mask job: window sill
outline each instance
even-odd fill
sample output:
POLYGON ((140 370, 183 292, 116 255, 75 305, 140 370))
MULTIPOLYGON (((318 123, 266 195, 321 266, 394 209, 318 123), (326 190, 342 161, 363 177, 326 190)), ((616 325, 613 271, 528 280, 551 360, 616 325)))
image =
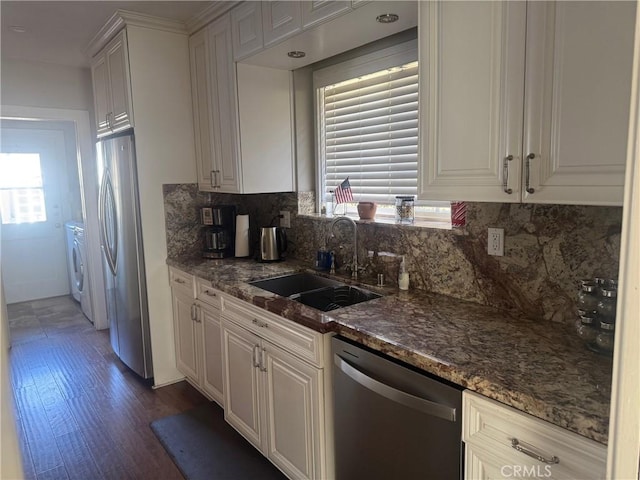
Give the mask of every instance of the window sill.
POLYGON ((336 218, 343 216, 350 218, 359 224, 363 224, 382 225, 392 227, 398 227, 404 229, 428 229, 447 230, 457 234, 463 234, 465 229, 463 228, 452 228, 450 221, 442 221, 432 220, 428 221, 422 220, 417 220, 412 224, 402 224, 396 223, 394 219, 386 218, 376 218, 372 220, 362 220, 356 215, 337 215, 329 216, 315 213, 313 214, 299 214, 298 217, 316 219, 330 221, 336 218))

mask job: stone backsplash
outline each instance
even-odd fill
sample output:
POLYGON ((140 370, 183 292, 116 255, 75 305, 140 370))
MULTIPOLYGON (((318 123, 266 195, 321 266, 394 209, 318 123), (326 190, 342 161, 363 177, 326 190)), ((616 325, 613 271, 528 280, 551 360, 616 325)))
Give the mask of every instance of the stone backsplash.
MULTIPOLYGON (((432 229, 360 222, 358 226, 358 251, 360 264, 366 267, 362 278, 370 281, 383 272, 387 283, 396 283, 400 255, 405 255, 413 289, 429 291, 499 308, 521 312, 532 318, 566 323, 575 321, 575 298, 579 279, 597 276, 616 278, 619 262, 622 207, 477 203, 468 203, 466 227, 450 230, 432 229), (505 228, 505 256, 497 257, 487 255, 487 231, 489 227, 505 228)), ((327 237, 330 219, 310 216, 313 196, 310 192, 251 195, 213 194, 198 192, 197 185, 164 185, 168 256, 197 255, 202 247, 197 207, 207 204, 237 204, 239 213, 249 213, 252 239, 255 244, 260 226, 267 225, 280 210, 299 211, 301 215, 292 214, 289 254, 311 265, 315 262, 317 248, 326 245, 336 251, 339 265, 351 258, 351 237, 342 222, 333 239, 327 237)))

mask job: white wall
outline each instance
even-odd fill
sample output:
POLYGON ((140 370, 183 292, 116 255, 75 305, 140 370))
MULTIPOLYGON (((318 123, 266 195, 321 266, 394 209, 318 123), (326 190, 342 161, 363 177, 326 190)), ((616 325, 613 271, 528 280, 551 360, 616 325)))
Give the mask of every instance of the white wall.
POLYGON ((185 377, 176 370, 171 294, 168 276, 165 220, 162 185, 168 183, 196 183, 194 134, 191 101, 188 36, 160 31, 130 25, 127 29, 135 126, 136 153, 139 173, 138 177, 150 323, 154 378, 157 386, 177 381, 185 377))
POLYGON ((89 68, 80 68, 10 59, 2 59, 0 72, 2 101, 2 105, 14 105, 85 110, 89 111, 93 117, 93 102, 90 72, 89 68))

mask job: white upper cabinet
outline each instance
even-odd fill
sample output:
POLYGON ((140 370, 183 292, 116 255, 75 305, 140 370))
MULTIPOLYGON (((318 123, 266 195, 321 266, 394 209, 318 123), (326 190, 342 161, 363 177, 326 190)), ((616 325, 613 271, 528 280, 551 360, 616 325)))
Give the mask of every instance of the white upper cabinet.
POLYGON ((302 7, 299 2, 285 1, 268 1, 262 3, 262 15, 264 42, 264 47, 268 47, 276 43, 297 33, 302 30, 302 7))
POLYGON ((231 42, 231 29, 227 16, 220 20, 212 23, 207 28, 190 38, 192 86, 198 184, 204 190, 239 193, 241 189, 238 152, 236 90, 236 81, 231 42))
POLYGON ((307 28, 346 12, 350 10, 351 6, 351 1, 321 0, 302 1, 302 13, 303 27, 307 28))
POLYGON ((436 200, 463 200, 513 202, 519 201, 519 161, 508 162, 508 180, 502 174, 508 153, 520 149, 522 134, 522 107, 524 87, 524 54, 526 7, 523 2, 419 2, 420 115, 420 155, 422 160, 419 190, 421 198, 436 200), (501 182, 504 177, 508 186, 502 189, 501 182), (512 195, 504 192, 507 188, 513 189, 512 195))
POLYGON ((131 102, 131 89, 126 30, 123 30, 112 40, 93 58, 91 66, 94 96, 94 104, 97 134, 101 136, 122 130, 133 126, 133 110, 131 102))
POLYGON ((421 199, 547 203, 618 205, 622 202, 628 121, 635 8, 632 2, 425 2, 419 4, 421 80, 421 169, 419 177, 419 195, 421 199))
POLYGON ((230 193, 260 193, 294 191, 294 162, 291 107, 291 73, 287 71, 237 64, 233 61, 232 46, 232 29, 229 15, 225 15, 190 38, 190 55, 198 185, 201 190, 230 193))
POLYGON ((628 133, 632 61, 635 24, 635 2, 562 2, 556 3, 530 2, 527 8, 527 31, 524 147, 525 163, 524 180, 525 190, 522 196, 526 202, 622 205, 628 133), (528 185, 526 181, 527 157, 531 157, 528 185))
POLYGON ((239 60, 259 51, 263 48, 262 14, 261 7, 261 2, 257 1, 243 2, 231 11, 231 18, 234 59, 239 60))

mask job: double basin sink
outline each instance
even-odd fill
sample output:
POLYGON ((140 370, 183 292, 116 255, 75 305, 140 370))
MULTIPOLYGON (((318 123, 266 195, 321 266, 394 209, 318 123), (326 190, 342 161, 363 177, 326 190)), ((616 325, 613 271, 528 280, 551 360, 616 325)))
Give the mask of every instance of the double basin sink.
POLYGON ((325 312, 348 306, 381 297, 379 294, 335 280, 310 273, 296 273, 268 279, 249 282, 249 284, 290 299, 325 312))

